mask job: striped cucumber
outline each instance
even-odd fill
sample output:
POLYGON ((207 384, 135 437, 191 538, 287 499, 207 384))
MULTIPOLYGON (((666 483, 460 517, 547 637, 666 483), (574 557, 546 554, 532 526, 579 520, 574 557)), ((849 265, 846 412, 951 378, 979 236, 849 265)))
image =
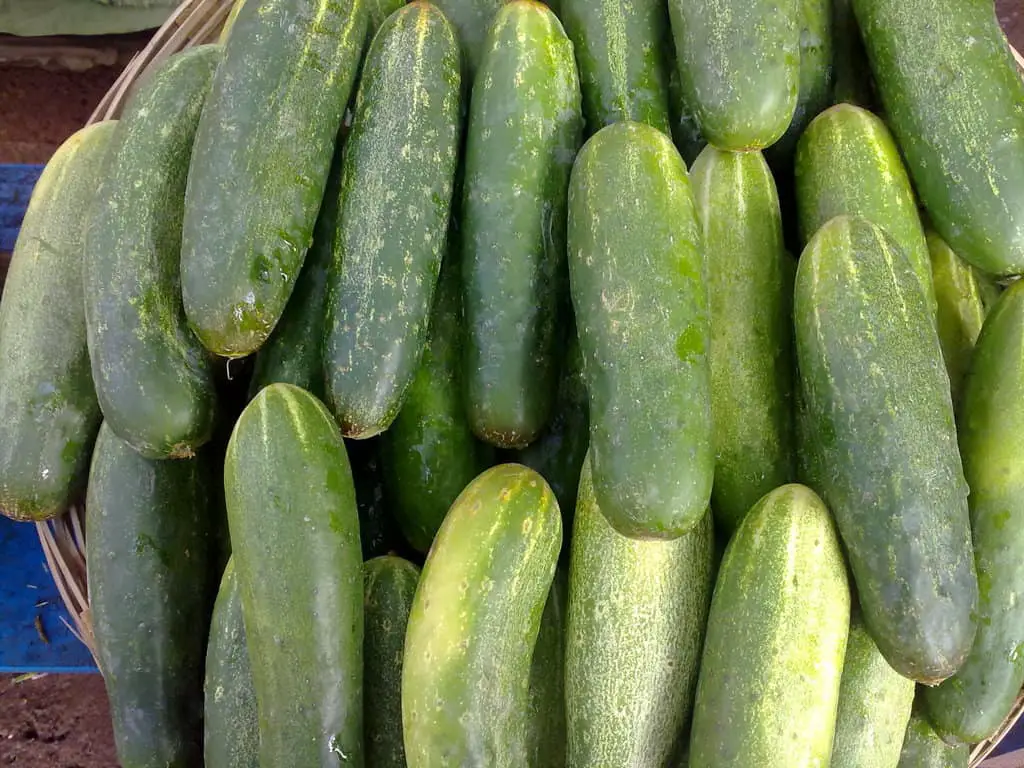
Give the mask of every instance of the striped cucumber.
POLYGON ((529 690, 527 732, 526 736, 528 764, 532 768, 566 768, 566 724, 564 686, 564 670, 566 647, 567 570, 559 568, 556 572, 544 609, 531 664, 529 690))
POLYGON ((368 15, 368 38, 372 39, 387 18, 400 9, 406 4, 406 0, 366 0, 368 15))
POLYGON ((908 724, 903 743, 898 768, 967 768, 969 761, 969 748, 967 744, 950 745, 943 741, 935 732, 923 713, 915 711, 908 724))

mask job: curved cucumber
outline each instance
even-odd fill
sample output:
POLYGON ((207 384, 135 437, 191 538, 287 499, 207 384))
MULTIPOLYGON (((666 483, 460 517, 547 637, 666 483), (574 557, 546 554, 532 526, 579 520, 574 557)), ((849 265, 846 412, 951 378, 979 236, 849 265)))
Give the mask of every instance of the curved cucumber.
POLYGON ((438 6, 457 29, 462 51, 463 70, 467 76, 465 83, 467 87, 471 85, 473 76, 480 64, 486 45, 486 37, 499 10, 509 0, 434 0, 434 4, 438 6))
POLYGON ((590 447, 596 497, 603 513, 621 534, 638 537, 671 538, 683 534, 702 519, 709 504, 714 466, 710 387, 708 302, 700 231, 684 163, 667 137, 645 124, 621 123, 604 128, 584 145, 573 170, 569 198, 569 260, 570 282, 590 404, 590 447))
POLYGON ((411 611, 405 643, 402 689, 404 740, 409 768, 442 765, 483 765, 501 768, 526 765, 529 675, 543 611, 554 574, 562 537, 560 517, 554 495, 539 474, 519 465, 507 464, 489 469, 473 481, 453 504, 427 557, 411 611))
POLYGON ((922 713, 915 712, 910 719, 903 742, 898 768, 967 768, 969 761, 969 748, 967 744, 949 745, 938 736, 922 713))
POLYGON ((91 449, 102 418, 90 371, 83 304, 82 263, 85 254, 83 214, 95 196, 116 124, 111 120, 84 128, 67 139, 50 159, 35 187, 13 252, 0 303, 0 512, 18 520, 42 520, 61 514, 85 487, 91 449))
POLYGON ((526 738, 528 759, 527 764, 533 768, 566 768, 566 721, 564 687, 564 672, 566 645, 567 572, 560 567, 555 575, 544 609, 531 664, 529 690, 527 732, 526 738))

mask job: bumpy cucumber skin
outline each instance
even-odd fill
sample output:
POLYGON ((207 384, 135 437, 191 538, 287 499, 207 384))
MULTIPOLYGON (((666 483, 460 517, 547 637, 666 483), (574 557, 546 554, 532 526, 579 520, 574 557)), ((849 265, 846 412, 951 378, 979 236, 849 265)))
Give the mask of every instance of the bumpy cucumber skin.
POLYGON ((797 104, 800 81, 800 0, 732 2, 728 0, 669 0, 669 10, 683 89, 687 103, 692 104, 702 133, 711 144, 723 150, 742 151, 767 148, 782 137, 792 121, 797 104))
POLYGON ((258 704, 261 768, 289 768, 297 766, 363 765, 363 579, 357 508, 351 472, 344 445, 332 416, 316 398, 290 384, 272 384, 261 391, 248 405, 235 426, 226 454, 224 477, 229 526, 258 704))
POLYGON ((609 525, 597 501, 589 460, 584 466, 571 546, 566 668, 565 675, 569 766, 663 766, 689 723, 713 581, 713 533, 710 513, 706 513, 690 532, 672 541, 641 541, 622 536, 609 525))
POLYGON ((1024 85, 995 15, 993 3, 957 0, 852 0, 885 111, 917 189, 937 231, 958 255, 981 269, 1000 276, 1024 273, 1024 85))
POLYGON ((898 768, 967 768, 969 761, 969 748, 967 744, 950 745, 943 741, 935 732, 923 713, 915 711, 908 724, 903 743, 898 768))
POLYGON ((489 469, 473 481, 456 500, 439 531, 425 563, 409 619, 405 644, 402 686, 404 740, 409 768, 472 765, 517 768, 527 763, 528 690, 532 658, 561 543, 561 521, 555 497, 541 476, 521 465, 505 464, 489 469))
POLYGON ((457 30, 462 50, 463 71, 467 77, 465 84, 467 88, 473 84, 473 76, 479 66, 485 50, 487 36, 497 14, 501 8, 509 0, 435 0, 435 4, 441 9, 457 30))
POLYGON ((597 500, 604 515, 619 532, 633 537, 670 538, 681 535, 702 520, 710 499, 714 465, 710 386, 708 300, 700 228, 684 164, 667 136, 641 123, 619 123, 603 129, 583 146, 573 171, 569 196, 569 265, 571 289, 590 403, 590 450, 597 500))
POLYGON ((189 159, 199 119, 220 57, 220 46, 206 44, 171 57, 135 91, 120 120, 111 143, 110 155, 89 221, 83 275, 85 309, 92 374, 105 422, 115 433, 143 455, 152 459, 189 457, 212 437, 217 403, 212 365, 204 348, 189 328, 181 300, 180 275, 181 232, 189 159))
POLYGON ((560 567, 556 572, 543 612, 538 636, 531 664, 528 707, 529 713, 526 736, 528 764, 532 768, 566 768, 566 722, 564 688, 564 669, 566 649, 566 621, 568 574, 566 569, 560 567))
POLYGON ((434 4, 417 0, 387 19, 368 52, 355 103, 353 126, 344 150, 338 220, 328 284, 323 354, 328 402, 347 437, 366 439, 389 428, 418 369, 425 343, 449 220, 460 134, 460 74, 459 51, 454 28, 434 4))
POLYGON ((95 195, 116 125, 112 120, 81 129, 62 144, 47 165, 35 187, 13 253, 0 304, 0 512, 15 520, 43 520, 61 514, 84 488, 89 466, 89 456, 102 417, 90 370, 83 302, 82 267, 85 233, 83 214, 95 195))
POLYGON ((727 546, 712 599, 695 702, 690 745, 690 768, 737 766, 785 767, 829 764, 850 616, 850 593, 838 536, 827 507, 808 487, 789 484, 768 494, 751 510, 727 546))
POLYGON ((772 174, 761 152, 731 153, 706 147, 691 169, 690 177, 703 236, 711 320, 711 394, 716 453, 712 508, 717 522, 731 532, 756 502, 768 492, 792 480, 794 469, 794 435, 791 391, 793 384, 791 305, 792 285, 789 275, 778 196, 772 174))
POLYGON ((326 184, 336 134, 356 76, 366 35, 367 15, 364 0, 316 0, 298 3, 288 0, 265 0, 244 3, 229 35, 196 134, 189 171, 182 233, 181 280, 183 304, 190 324, 206 348, 224 357, 243 357, 259 349, 281 317, 305 257, 326 184))
POLYGON ((203 681, 209 610, 207 591, 211 498, 207 459, 201 455, 191 460, 154 461, 143 458, 104 424, 97 439, 90 472, 86 519, 89 599, 99 665, 106 684, 119 763, 125 768, 190 768, 202 762, 203 681))
POLYGON ((579 83, 571 44, 556 17, 541 3, 516 0, 501 9, 489 34, 473 90, 465 162, 465 185, 461 213, 465 327, 465 400, 471 426, 478 437, 501 448, 521 448, 536 439, 550 418, 558 386, 560 352, 557 348, 559 303, 565 289, 565 211, 569 176, 582 134, 579 83))
POLYGON ((967 659, 954 676, 937 687, 922 691, 927 714, 936 731, 946 739, 974 743, 990 737, 1006 718, 1024 682, 1024 659, 1020 658, 1024 642, 1024 606, 1019 605, 1024 586, 1024 424, 1024 283, 1017 282, 1005 292, 987 319, 978 341, 966 383, 959 424, 960 450, 969 487, 974 558, 979 580, 978 631, 967 659))
POLYGON ((932 685, 950 676, 963 663, 974 637, 978 588, 971 547, 966 484, 959 455, 949 387, 935 326, 909 261, 883 230, 866 220, 842 216, 822 227, 805 250, 798 266, 794 314, 801 381, 807 412, 811 450, 819 466, 817 481, 842 534, 856 583, 864 619, 886 660, 899 674, 932 685))

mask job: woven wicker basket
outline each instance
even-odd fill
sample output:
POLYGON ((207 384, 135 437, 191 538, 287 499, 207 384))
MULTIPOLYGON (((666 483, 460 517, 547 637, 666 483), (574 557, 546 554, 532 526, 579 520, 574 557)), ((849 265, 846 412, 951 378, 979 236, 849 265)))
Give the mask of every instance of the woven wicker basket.
MULTIPOLYGON (((150 70, 175 53, 197 45, 216 41, 233 5, 233 0, 184 0, 155 34, 147 46, 134 57, 99 104, 89 120, 89 124, 119 116, 135 83, 150 70)), ((36 524, 49 569, 74 624, 72 629, 95 657, 95 653, 87 590, 84 526, 84 505, 76 505, 59 518, 36 524)), ((970 766, 974 768, 993 750, 1024 714, 1024 693, 1022 693, 1004 724, 992 738, 976 745, 971 751, 970 766)), ((1024 75, 1024 57, 1011 46, 1010 50, 1024 75)))

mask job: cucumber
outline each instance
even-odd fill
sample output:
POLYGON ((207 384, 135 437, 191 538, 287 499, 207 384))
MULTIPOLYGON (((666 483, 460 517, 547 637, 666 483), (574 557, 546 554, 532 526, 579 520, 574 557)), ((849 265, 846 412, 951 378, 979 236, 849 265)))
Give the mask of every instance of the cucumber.
POLYGON ((691 767, 747 765, 760 767, 829 765, 850 616, 850 594, 839 539, 827 507, 808 487, 788 484, 769 493, 750 511, 727 546, 712 599, 694 709, 689 758, 691 767))
POLYGON ((202 345, 189 328, 181 300, 180 275, 181 229, 190 153, 200 117, 220 55, 220 46, 205 44, 170 57, 134 91, 114 132, 109 158, 88 223, 83 278, 88 342, 93 378, 104 419, 111 430, 144 456, 152 459, 189 457, 212 436, 216 414, 216 394, 212 366, 202 345))
POLYGON ((671 539, 686 532, 703 518, 710 498, 714 465, 708 350, 710 335, 702 240, 685 166, 667 136, 643 124, 621 123, 604 128, 583 146, 573 171, 569 196, 569 267, 571 288, 590 406, 590 450, 597 503, 614 528, 626 536, 671 539))
POLYGON ((814 120, 800 139, 795 162, 796 191, 802 243, 806 244, 822 225, 838 215, 862 216, 885 230, 909 259, 934 315, 935 300, 929 251, 911 185, 891 135, 883 122, 867 110, 848 104, 839 104, 828 109, 814 120))
POLYGON ((406 627, 420 573, 417 566, 397 556, 382 556, 367 561, 364 565, 365 592, 364 601, 364 677, 365 683, 364 702, 366 763, 371 766, 405 768, 406 763, 403 742, 401 696, 402 662, 406 627))
POLYGON ((354 108, 353 127, 344 150, 338 220, 328 284, 323 355, 329 403, 347 437, 367 438, 385 431, 396 417, 422 357, 449 219, 460 132, 460 85, 459 52, 454 29, 435 5, 417 0, 393 15, 383 24, 368 52, 354 108))
POLYGON ((890 665, 903 676, 932 685, 948 677, 961 665, 973 641, 978 588, 971 548, 966 484, 958 451, 950 392, 935 326, 911 265, 888 235, 865 219, 841 216, 820 228, 801 256, 797 275, 794 312, 799 366, 813 452, 825 471, 817 478, 844 540, 867 627, 890 665))
POLYGON ((438 6, 456 28, 461 43, 463 70, 465 77, 464 84, 467 88, 472 85, 473 76, 480 64, 486 45, 485 40, 497 13, 508 0, 435 0, 434 4, 438 6))
POLYGON ((174 462, 145 460, 104 424, 98 435, 90 469, 86 524, 86 549, 91 617, 98 662, 106 684, 119 764, 125 768, 189 768, 202 763, 203 680, 209 611, 207 592, 211 498, 207 461, 202 457, 174 462))
POLYGON ((530 669, 527 730, 526 740, 528 760, 527 764, 533 768, 566 768, 566 719, 564 689, 564 672, 566 645, 565 629, 568 573, 560 567, 556 572, 544 609, 530 669))
POLYGON ((794 442, 791 394, 793 381, 791 314, 792 281, 789 276, 778 195, 771 172, 761 152, 731 153, 706 147, 691 169, 690 176, 703 236, 711 320, 711 395, 716 453, 712 506, 716 521, 728 531, 734 530, 751 507, 766 493, 790 481, 794 471, 794 442))
POLYGON ((656 0, 563 0, 560 17, 572 42, 578 66, 587 133, 591 134, 612 123, 630 121, 646 123, 667 134, 670 130, 668 79, 672 39, 664 33, 669 23, 665 4, 656 0))
POLYGON ((834 104, 847 103, 870 109, 875 105, 876 101, 870 68, 858 25, 853 11, 852 0, 832 0, 833 36, 834 104))
POLYGON ((400 541, 390 511, 385 493, 386 483, 381 462, 382 442, 380 438, 366 440, 344 440, 353 477, 359 520, 359 532, 363 559, 367 560, 390 553, 400 541))
POLYGON ((571 44, 556 17, 540 3, 518 0, 502 7, 487 38, 471 101, 465 162, 465 183, 461 214, 465 326, 465 400, 471 426, 478 437, 501 448, 521 448, 537 438, 551 416, 558 385, 560 352, 557 348, 558 307, 564 290, 565 213, 568 179, 581 136, 580 90, 571 44))
POLYGON ((1024 639, 1024 608, 1018 604, 1024 585, 1024 564, 1020 555, 1024 542, 1024 418, 1024 283, 1017 282, 1005 292, 984 324, 966 382, 959 426, 959 444, 970 492, 972 540, 980 590, 977 636, 966 660, 953 677, 937 687, 923 691, 927 714, 935 729, 944 739, 975 743, 991 737, 1009 714, 1024 681, 1024 669, 1019 658, 1024 639))
POLYGON ((400 9, 406 4, 406 0, 366 0, 368 13, 368 39, 372 39, 388 17, 400 9))
POLYGON ((84 128, 67 139, 51 158, 35 186, 14 250, 0 300, 0 511, 15 520, 43 520, 61 514, 85 487, 91 449, 102 418, 90 371, 82 293, 82 260, 85 254, 83 214, 95 195, 116 123, 110 120, 84 128))
POLYGON ((229 526, 258 705, 261 767, 363 765, 363 581, 356 500, 350 468, 342 438, 328 411, 315 397, 291 385, 277 383, 264 388, 246 407, 234 428, 225 457, 224 483, 229 526))
POLYGON ((993 3, 956 0, 852 0, 882 103, 920 197, 938 232, 959 256, 985 271, 1001 276, 1024 273, 1024 86, 994 12, 993 3))
POLYGON ((688 167, 693 163, 706 144, 695 116, 695 109, 686 102, 673 46, 668 53, 669 57, 668 91, 669 97, 669 110, 672 136, 673 140, 688 167))
POLYGON ((895 672, 884 659, 860 619, 855 615, 851 623, 843 669, 831 762, 832 768, 896 768, 914 697, 914 683, 895 672))
POLYGON ((898 768, 967 768, 969 761, 969 747, 965 744, 949 745, 938 736, 922 713, 915 712, 910 719, 903 742, 898 768))
POLYGON ((259 738, 257 706, 247 645, 240 593, 233 560, 229 560, 224 570, 212 618, 206 661, 204 736, 204 765, 208 768, 259 768, 259 738))
POLYGON ((741 151, 767 148, 782 137, 792 121, 797 104, 800 81, 801 0, 733 2, 729 0, 670 0, 668 4, 683 89, 687 103, 693 106, 698 125, 707 141, 722 150, 741 151))
POLYGON ((584 466, 571 546, 565 685, 568 732, 568 765, 577 768, 584 766, 664 766, 689 723, 713 581, 713 534, 710 514, 705 514, 688 534, 671 541, 640 541, 620 535, 608 523, 597 499, 589 460, 584 466))
POLYGON ((562 535, 559 511, 552 491, 538 474, 520 465, 503 464, 483 472, 459 496, 446 517, 429 552, 411 610, 405 642, 402 683, 404 740, 409 768, 440 765, 519 766, 526 765, 530 668, 544 607, 553 578, 562 535))
POLYGON ((224 357, 243 357, 259 349, 280 319, 311 242, 313 226, 322 200, 335 139, 355 79, 366 35, 367 17, 364 0, 263 0, 243 4, 228 38, 195 137, 189 171, 182 232, 181 281, 183 304, 190 324, 206 348, 224 357))

